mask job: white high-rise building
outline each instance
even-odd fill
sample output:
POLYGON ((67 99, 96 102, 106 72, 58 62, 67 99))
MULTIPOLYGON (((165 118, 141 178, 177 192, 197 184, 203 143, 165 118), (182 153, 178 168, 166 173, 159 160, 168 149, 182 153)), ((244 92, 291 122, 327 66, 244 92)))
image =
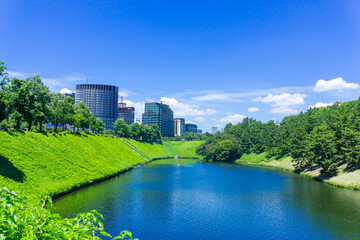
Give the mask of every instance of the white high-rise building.
POLYGON ((185 134, 185 122, 184 118, 175 118, 173 119, 174 127, 174 136, 179 136, 183 134, 185 134))
POLYGON ((218 132, 218 128, 216 127, 212 127, 211 130, 212 134, 214 134, 218 132))

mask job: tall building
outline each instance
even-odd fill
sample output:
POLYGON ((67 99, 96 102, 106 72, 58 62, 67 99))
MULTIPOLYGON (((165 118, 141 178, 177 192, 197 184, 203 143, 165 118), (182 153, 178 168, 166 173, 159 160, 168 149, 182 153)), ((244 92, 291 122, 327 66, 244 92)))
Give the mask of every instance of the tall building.
POLYGON ((186 123, 185 125, 185 129, 186 133, 191 133, 189 132, 197 133, 197 125, 192 123, 186 123))
POLYGON ((124 119, 124 120, 126 124, 130 124, 134 123, 135 113, 135 108, 133 107, 126 107, 126 103, 122 102, 118 103, 118 119, 124 119))
POLYGON ((179 136, 183 134, 185 134, 185 119, 183 118, 175 118, 173 119, 174 123, 174 136, 179 136))
POLYGON ((75 104, 81 101, 85 103, 95 117, 100 119, 103 121, 106 130, 110 130, 113 128, 113 124, 118 116, 117 108, 118 102, 118 87, 114 86, 98 84, 76 84, 75 104))
POLYGON ((202 134, 202 130, 200 129, 198 129, 197 132, 198 134, 202 134))
POLYGON ((218 128, 216 127, 211 127, 211 133, 214 134, 218 132, 218 128))
POLYGON ((143 113, 142 118, 142 123, 145 125, 151 125, 155 124, 158 125, 162 136, 168 137, 172 137, 174 135, 173 130, 173 112, 169 106, 165 104, 155 102, 153 103, 145 103, 145 113, 143 113))
POLYGON ((64 93, 64 97, 68 97, 68 96, 74 99, 75 101, 75 92, 71 93, 64 93))

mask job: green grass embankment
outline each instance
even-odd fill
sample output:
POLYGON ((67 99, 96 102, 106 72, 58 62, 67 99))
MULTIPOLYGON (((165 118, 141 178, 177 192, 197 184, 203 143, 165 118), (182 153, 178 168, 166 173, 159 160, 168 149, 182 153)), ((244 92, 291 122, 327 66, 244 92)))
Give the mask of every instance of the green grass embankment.
POLYGON ((117 174, 132 168, 135 165, 143 163, 147 161, 133 151, 118 139, 107 136, 95 136, 87 134, 74 135, 72 134, 48 134, 28 132, 0 132, 0 186, 5 186, 9 188, 20 192, 34 199, 47 195, 55 195, 65 193, 73 189, 117 174))
POLYGON ((360 190, 360 169, 354 170, 347 170, 347 165, 343 164, 339 166, 339 171, 337 175, 332 177, 327 178, 320 176, 320 167, 315 166, 302 172, 298 172, 295 168, 291 157, 286 157, 276 160, 272 158, 268 159, 264 153, 258 154, 252 153, 250 154, 245 154, 239 159, 235 161, 236 163, 246 165, 269 168, 296 173, 315 180, 320 181, 333 186, 352 189, 356 190, 360 190))
POLYGON ((144 155, 150 159, 168 158, 172 158, 176 156, 187 158, 199 158, 200 156, 195 153, 197 147, 203 143, 203 141, 166 141, 161 144, 150 142, 145 142, 137 141, 130 139, 122 139, 125 143, 125 141, 132 145, 134 150, 142 155, 144 155))
POLYGON ((6 187, 30 197, 30 201, 36 201, 45 195, 56 196, 107 178, 128 170, 132 168, 136 165, 145 163, 153 159, 180 156, 191 158, 198 158, 194 149, 203 142, 164 142, 163 144, 140 142, 133 140, 119 139, 111 136, 101 135, 97 136, 83 133, 79 134, 59 133, 60 134, 9 131, 11 132, 0 131, 0 187, 6 187), (132 146, 136 146, 135 150, 123 141, 128 142, 132 146))

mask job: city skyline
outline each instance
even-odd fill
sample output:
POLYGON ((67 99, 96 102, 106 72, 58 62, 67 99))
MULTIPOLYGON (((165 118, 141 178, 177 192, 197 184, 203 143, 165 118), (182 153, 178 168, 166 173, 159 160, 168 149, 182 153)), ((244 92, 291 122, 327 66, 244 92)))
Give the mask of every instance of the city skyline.
POLYGON ((260 1, 192 2, 172 3, 164 1, 141 3, 127 1, 117 2, 61 1, 33 3, 26 1, 10 1, 4 0, 0 12, 0 48, 2 55, 0 60, 4 61, 10 76, 21 78, 38 74, 54 93, 66 88, 74 91, 76 84, 92 83, 114 85, 124 89, 125 102, 136 109, 136 118, 141 118, 145 102, 164 101, 174 112, 174 117, 184 117, 189 122, 195 123, 206 132, 214 126, 221 128, 228 122, 236 123, 247 116, 266 122, 273 119, 279 122, 285 116, 305 111, 311 106, 325 106, 334 102, 354 100, 360 96, 359 82, 360 70, 358 66, 360 59, 360 3, 356 1, 305 1, 293 3, 286 1, 260 1))

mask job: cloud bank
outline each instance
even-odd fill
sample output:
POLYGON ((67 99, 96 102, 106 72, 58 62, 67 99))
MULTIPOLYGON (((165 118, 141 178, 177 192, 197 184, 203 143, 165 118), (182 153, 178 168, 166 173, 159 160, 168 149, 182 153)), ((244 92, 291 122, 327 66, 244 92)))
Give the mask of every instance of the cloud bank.
POLYGON ((216 114, 217 111, 209 108, 205 109, 199 109, 197 105, 183 104, 185 103, 178 102, 175 98, 161 97, 161 101, 170 106, 174 113, 174 115, 181 117, 190 116, 200 116, 211 115, 216 114))
POLYGON ((313 90, 316 92, 321 92, 333 90, 351 89, 355 89, 359 88, 359 84, 355 83, 348 83, 345 81, 340 77, 328 81, 324 80, 318 80, 313 90))
POLYGON ((218 121, 218 122, 223 123, 231 123, 235 124, 239 122, 243 122, 242 121, 246 116, 239 114, 232 114, 234 115, 229 115, 225 116, 218 121))
POLYGON ((248 107, 248 112, 258 112, 260 109, 256 107, 250 107, 249 109, 248 107))
POLYGON ((284 94, 277 95, 269 94, 265 97, 259 97, 255 99, 253 99, 254 102, 258 102, 269 103, 274 108, 271 110, 271 114, 272 113, 293 114, 298 113, 298 110, 294 108, 305 103, 304 98, 308 97, 307 96, 306 94, 302 94, 296 93, 297 94, 282 93, 284 94))

